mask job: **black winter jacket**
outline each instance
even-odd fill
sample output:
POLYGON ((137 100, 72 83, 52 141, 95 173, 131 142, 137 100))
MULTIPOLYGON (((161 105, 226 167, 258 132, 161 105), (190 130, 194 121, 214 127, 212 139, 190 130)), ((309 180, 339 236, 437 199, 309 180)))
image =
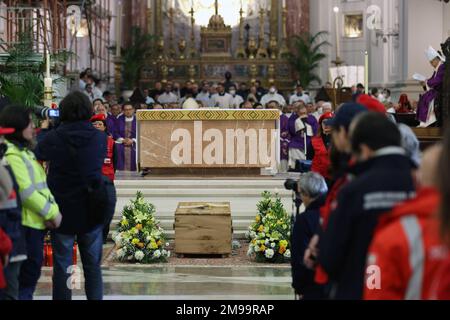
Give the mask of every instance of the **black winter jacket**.
POLYGON ((93 230, 96 226, 90 225, 88 217, 86 182, 98 181, 102 179, 102 167, 106 154, 106 143, 107 137, 105 133, 95 129, 89 121, 81 121, 73 123, 63 123, 55 130, 42 132, 38 138, 38 144, 35 151, 37 159, 49 162, 48 179, 48 185, 60 209, 62 216, 62 225, 56 232, 64 234, 82 234, 93 230), (75 147, 77 152, 77 159, 72 159, 69 149, 59 135, 64 134, 75 147))
POLYGON ((362 299, 365 275, 366 257, 373 235, 374 230, 377 225, 380 215, 389 211, 398 203, 413 197, 416 193, 412 176, 412 165, 409 158, 401 154, 400 148, 387 148, 379 151, 380 155, 368 161, 353 168, 356 178, 343 188, 338 195, 336 209, 331 213, 329 222, 326 231, 320 235, 319 253, 319 262, 329 276, 332 285, 331 298, 349 300, 357 300, 362 299))

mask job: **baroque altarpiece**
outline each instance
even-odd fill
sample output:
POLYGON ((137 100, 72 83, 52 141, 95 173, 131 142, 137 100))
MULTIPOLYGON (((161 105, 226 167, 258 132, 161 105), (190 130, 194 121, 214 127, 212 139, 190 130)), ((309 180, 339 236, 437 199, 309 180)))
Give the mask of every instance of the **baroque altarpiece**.
POLYGON ((155 36, 155 49, 141 73, 141 85, 150 85, 157 81, 184 81, 189 80, 197 82, 204 80, 213 81, 223 80, 226 71, 231 72, 235 82, 252 82, 258 79, 266 85, 273 83, 281 88, 292 86, 292 71, 287 58, 288 54, 287 15, 286 2, 277 0, 176 0, 170 1, 154 0, 154 6, 148 10, 148 32, 155 36))

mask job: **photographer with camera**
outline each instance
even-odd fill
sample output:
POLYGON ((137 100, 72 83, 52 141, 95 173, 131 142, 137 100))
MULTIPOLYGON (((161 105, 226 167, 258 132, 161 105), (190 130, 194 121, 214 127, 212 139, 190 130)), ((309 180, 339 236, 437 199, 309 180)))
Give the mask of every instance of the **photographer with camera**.
POLYGON ((302 175, 298 183, 298 193, 306 209, 302 214, 297 214, 293 227, 291 240, 292 252, 292 257, 291 261, 293 282, 292 285, 297 295, 303 300, 315 300, 324 298, 324 292, 323 287, 314 281, 315 272, 304 265, 303 258, 310 241, 319 227, 320 215, 319 211, 324 202, 328 189, 324 178, 317 173, 309 172, 302 175))
POLYGON ((89 300, 101 300, 103 296, 103 288, 101 266, 103 239, 103 225, 105 221, 108 202, 107 184, 113 184, 108 178, 102 176, 102 167, 107 156, 107 135, 93 127, 90 122, 93 112, 93 107, 86 95, 80 92, 74 92, 65 97, 60 104, 60 117, 61 123, 56 130, 43 130, 36 151, 38 159, 49 162, 48 182, 63 215, 63 221, 60 228, 51 233, 54 260, 53 283, 53 300, 71 300, 73 291, 66 284, 71 275, 72 257, 74 242, 78 243, 84 270, 86 295, 89 300))
POLYGON ((34 126, 30 110, 23 106, 10 105, 6 107, 0 115, 0 125, 5 127, 14 128, 16 132, 5 135, 7 146, 5 157, 11 168, 18 185, 22 208, 22 223, 24 230, 28 259, 22 263, 19 278, 19 300, 32 300, 36 285, 40 277, 43 258, 44 239, 47 228, 54 229, 59 227, 62 218, 54 198, 46 182, 46 175, 40 163, 36 160, 35 155, 31 150, 34 140, 34 126))

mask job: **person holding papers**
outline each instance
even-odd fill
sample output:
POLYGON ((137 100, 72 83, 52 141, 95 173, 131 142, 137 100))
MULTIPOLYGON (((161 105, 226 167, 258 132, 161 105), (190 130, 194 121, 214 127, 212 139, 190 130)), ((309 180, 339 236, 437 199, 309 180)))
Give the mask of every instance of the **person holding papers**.
POLYGON ((420 127, 438 127, 442 125, 442 121, 440 97, 444 78, 445 68, 444 61, 445 63, 445 58, 440 53, 430 46, 426 52, 426 55, 431 65, 435 70, 431 78, 426 82, 423 76, 416 74, 412 77, 420 81, 424 89, 429 89, 421 97, 418 104, 417 117, 420 122, 420 127))

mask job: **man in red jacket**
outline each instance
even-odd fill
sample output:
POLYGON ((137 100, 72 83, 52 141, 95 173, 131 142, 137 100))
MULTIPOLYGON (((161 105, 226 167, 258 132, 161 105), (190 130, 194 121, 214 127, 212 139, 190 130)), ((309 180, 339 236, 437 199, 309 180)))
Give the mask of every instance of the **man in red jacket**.
POLYGON ((12 249, 12 243, 8 236, 4 233, 2 229, 0 229, 0 289, 4 289, 6 286, 6 282, 4 278, 3 269, 7 264, 8 262, 8 256, 12 249))
POLYGON ((382 217, 377 228, 368 254, 367 263, 364 298, 368 300, 420 300, 428 297, 436 273, 446 255, 446 250, 439 236, 439 223, 436 215, 440 201, 440 194, 436 187, 437 183, 437 162, 442 150, 441 146, 434 146, 425 153, 420 171, 420 188, 416 198, 405 202, 394 208, 392 212, 382 217))

